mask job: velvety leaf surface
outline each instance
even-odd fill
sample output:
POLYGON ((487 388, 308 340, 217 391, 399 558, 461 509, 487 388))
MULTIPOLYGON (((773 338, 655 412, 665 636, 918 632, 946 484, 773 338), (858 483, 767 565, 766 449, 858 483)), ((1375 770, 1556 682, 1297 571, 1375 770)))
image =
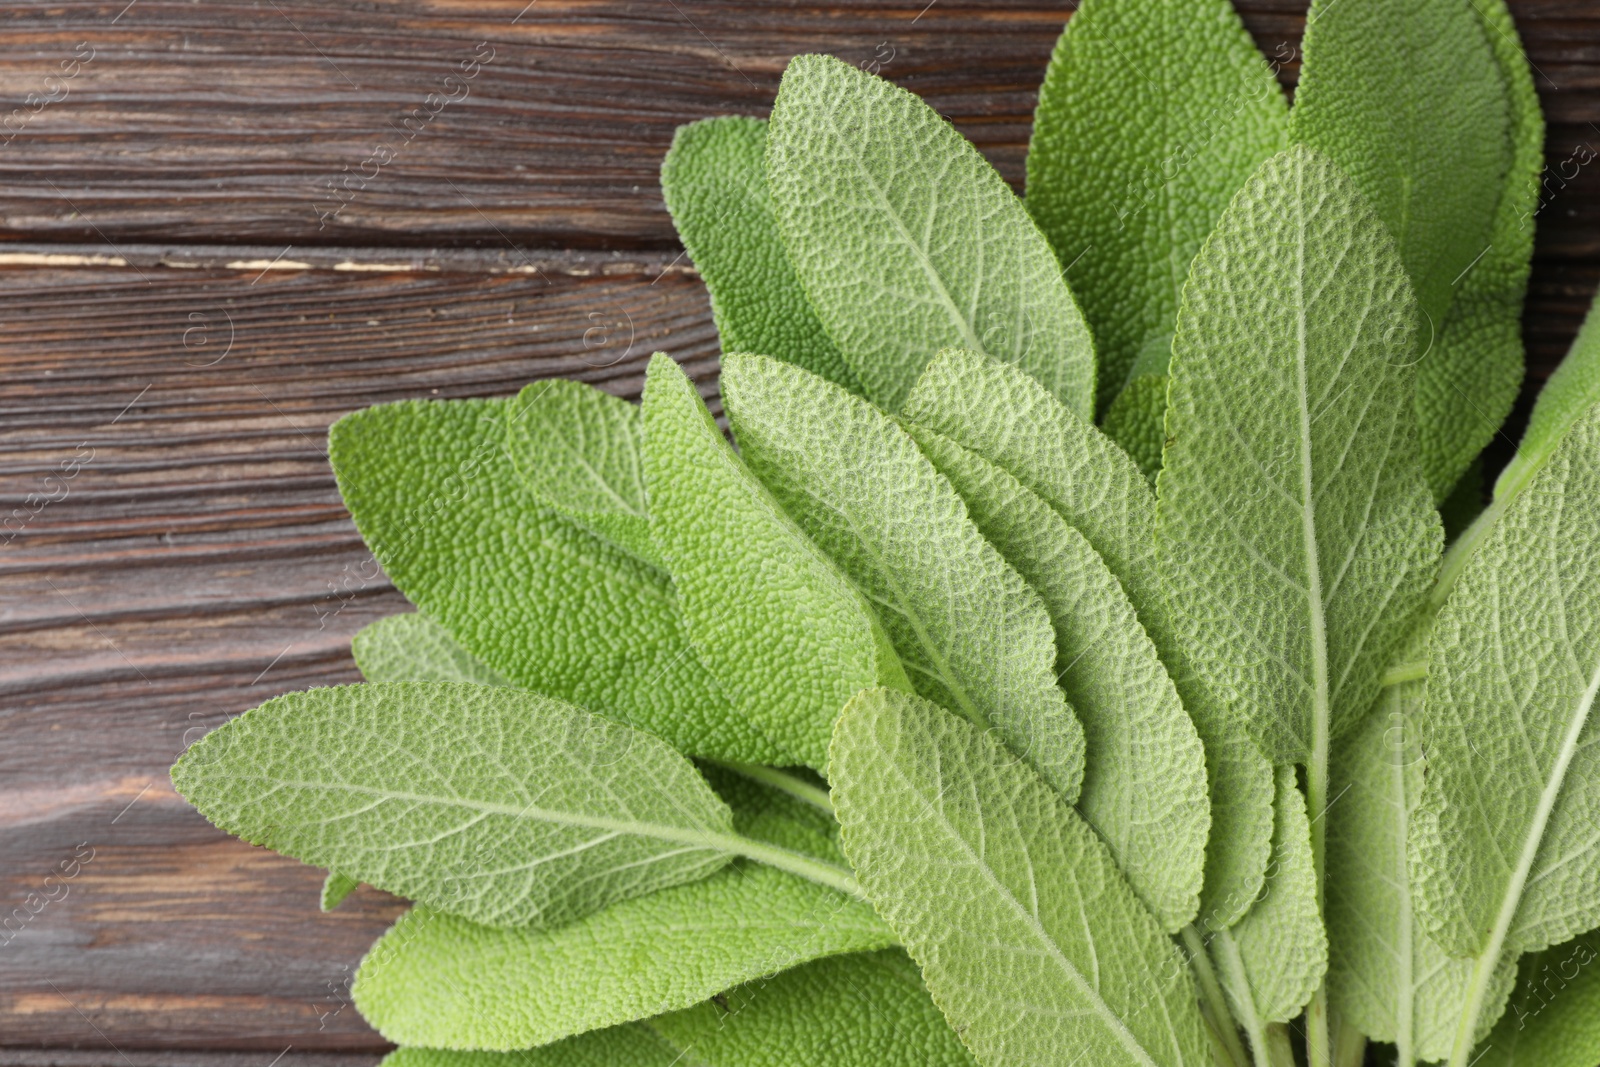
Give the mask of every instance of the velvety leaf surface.
POLYGON ((1242 190, 1195 261, 1174 343, 1164 464, 1158 483, 1160 564, 1186 657, 1209 689, 1246 718, 1270 758, 1279 763, 1308 763, 1320 742, 1350 729, 1373 704, 1382 668, 1433 576, 1443 534, 1417 462, 1410 408, 1412 298, 1392 240, 1347 179, 1323 157, 1297 147, 1271 160, 1242 190))
POLYGON ((1077 1056, 1100 1067, 1197 1067, 1211 1062, 1191 978, 1171 942, 1134 895, 1098 836, 1039 777, 980 728, 918 697, 880 688, 856 696, 837 723, 831 759, 844 849, 877 908, 900 936, 941 1009, 981 1064, 1056 1066, 1077 1056))
POLYGON ((806 55, 792 59, 783 77, 768 130, 767 171, 773 202, 789 257, 819 318, 874 402, 896 410, 933 351, 959 345, 1019 365, 1077 413, 1088 418, 1093 407, 1095 370, 1091 337, 1048 243, 999 174, 949 123, 914 95, 830 56, 806 55))
POLYGON ((1223 985, 1235 1010, 1253 1031, 1263 1024, 1287 1022, 1299 1015, 1320 984, 1328 967, 1328 945, 1319 910, 1306 801, 1297 784, 1295 767, 1279 767, 1276 772, 1274 858, 1262 896, 1236 925, 1217 934, 1214 943, 1223 985))
POLYGON ((193 745, 171 770, 174 786, 210 821, 245 840, 476 921, 502 925, 562 923, 628 897, 704 877, 726 865, 734 839, 731 812, 685 758, 651 735, 535 693, 468 684, 409 682, 333 687, 280 696, 228 722, 193 745))
POLYGON ((912 425, 909 430, 935 466, 961 494, 978 529, 1043 599, 1055 629, 1060 684, 1084 724, 1087 743, 1086 773, 1077 809, 1105 841, 1134 891, 1170 933, 1196 918, 1210 817, 1203 747, 1171 681, 1122 588, 1086 539, 1038 497, 1003 470, 933 431, 912 425))
POLYGON ((635 1023, 582 1034, 543 1047, 510 1053, 448 1051, 419 1048, 401 1048, 383 1060, 385 1067, 840 1067, 972 1067, 972 1060, 929 999, 914 966, 899 949, 822 959, 733 989, 712 1002, 635 1023))
POLYGON ((352 638, 352 655, 367 682, 451 681, 508 687, 508 682, 461 648, 443 627, 418 613, 388 616, 366 626, 352 638))
POLYGON ((781 759, 781 751, 733 709, 691 651, 667 575, 536 504, 523 488, 504 447, 510 401, 407 402, 368 408, 340 419, 330 431, 330 455, 341 493, 367 543, 398 588, 474 656, 509 681, 653 731, 687 753, 758 762, 781 759))
POLYGON ((809 539, 731 449, 688 378, 668 356, 657 354, 650 363, 645 390, 645 463, 656 538, 670 570, 694 648, 734 704, 798 761, 823 769, 834 719, 853 693, 880 684, 910 688, 895 653, 866 601, 828 556, 809 539))
POLYGON ((1472 1059, 1476 1067, 1590 1067, 1600 1060, 1600 940, 1599 931, 1521 958, 1509 1009, 1472 1059))
POLYGON ((744 459, 813 540, 825 550, 874 605, 916 690, 947 703, 974 722, 993 726, 1071 802, 1077 798, 1084 767, 1084 732, 1055 682, 1055 637, 1045 605, 972 524, 962 499, 893 420, 867 402, 794 366, 760 356, 736 355, 724 359, 722 382, 724 401, 744 459))
POLYGON ((1231 198, 1263 161, 1287 146, 1288 111, 1282 90, 1227 0, 1085 0, 1072 16, 1057 45, 1041 88, 1027 160, 1027 207, 1053 245, 1094 334, 1100 360, 1099 401, 1103 407, 1120 393, 1142 346, 1171 336, 1189 264, 1231 198))
POLYGON ((755 352, 792 362, 858 393, 861 386, 815 315, 784 249, 768 188, 765 168, 766 122, 748 117, 724 116, 679 126, 661 168, 662 192, 679 235, 710 294, 713 316, 723 352, 755 352))
POLYGON ((1201 924, 1218 929, 1234 922, 1259 894, 1271 846, 1273 786, 1271 767, 1227 706, 1208 696, 1182 662, 1154 561, 1156 498, 1129 457, 1097 429, 1073 415, 1024 374, 977 354, 947 349, 929 364, 905 405, 905 416, 955 441, 1004 470, 1046 502, 1087 539, 1120 583, 1153 641, 1206 748, 1208 780, 1212 796, 1211 831, 1201 909, 1201 924))
POLYGON ((642 560, 660 565, 651 536, 640 452, 641 418, 639 407, 581 382, 553 379, 528 384, 506 408, 506 448, 528 493, 538 502, 642 560))
POLYGON ((1102 421, 1102 430, 1134 459, 1140 470, 1153 486, 1161 467, 1165 436, 1164 422, 1167 400, 1168 376, 1162 375, 1140 375, 1132 379, 1112 403, 1102 421))
POLYGON ((1434 626, 1422 723, 1429 773, 1412 831, 1413 882, 1430 927, 1448 952, 1485 958, 1540 949, 1600 925, 1600 768, 1594 707, 1600 672, 1600 409, 1593 409, 1571 429, 1530 485, 1513 500, 1470 560, 1434 626))

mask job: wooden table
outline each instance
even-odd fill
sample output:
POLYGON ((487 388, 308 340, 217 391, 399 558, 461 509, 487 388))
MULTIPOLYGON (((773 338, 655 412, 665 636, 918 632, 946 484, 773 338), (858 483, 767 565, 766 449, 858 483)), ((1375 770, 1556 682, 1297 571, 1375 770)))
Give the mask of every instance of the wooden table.
MULTIPOLYGON (((368 559, 333 487, 324 452, 327 424, 350 409, 402 397, 505 395, 537 376, 574 376, 633 397, 650 351, 668 349, 710 386, 717 358, 707 301, 662 206, 656 171, 676 124, 718 113, 765 113, 788 56, 814 50, 872 64, 946 113, 1019 186, 1035 90, 1070 2, 848 0, 825 7, 742 2, 226 0, 29 0, 0 13, 0 162, 0 512, 23 513, 0 538, 0 902, 0 1065, 369 1064, 386 1047, 349 1006, 343 980, 401 904, 366 888, 329 916, 315 908, 320 872, 224 837, 173 795, 165 770, 189 739, 278 692, 359 680, 347 650, 351 633, 404 603, 368 559), (474 78, 446 84, 446 78, 477 59, 474 78)), ((1559 359, 1600 276, 1600 167, 1576 167, 1600 142, 1600 6, 1586 0, 1513 0, 1549 118, 1551 174, 1528 321, 1532 388, 1559 359)), ((1243 13, 1265 51, 1299 42, 1304 0, 1247 0, 1243 13)))

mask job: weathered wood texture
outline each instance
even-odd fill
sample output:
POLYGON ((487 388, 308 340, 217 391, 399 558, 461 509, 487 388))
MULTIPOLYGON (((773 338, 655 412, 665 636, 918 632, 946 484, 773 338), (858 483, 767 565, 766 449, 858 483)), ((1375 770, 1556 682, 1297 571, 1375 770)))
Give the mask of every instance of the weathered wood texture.
MULTIPOLYGON (((665 347, 710 388, 717 348, 702 287, 678 255, 655 175, 675 124, 714 113, 764 113, 788 55, 816 49, 871 63, 947 112, 1017 182, 1035 89, 1069 4, 843 3, 821 8, 789 4, 492 0, 403 4, 118 0, 12 5, 0 12, 0 98, 23 110, 0 139, 0 702, 0 1063, 70 1067, 207 1063, 263 1067, 289 1045, 282 1067, 367 1063, 384 1046, 346 1005, 341 981, 400 904, 366 889, 331 916, 316 912, 318 873, 221 836, 171 794, 164 770, 197 733, 281 691, 356 680, 347 641, 356 628, 404 603, 367 560, 326 470, 325 427, 346 410, 399 397, 508 394, 533 377, 576 376, 636 397, 647 353, 665 347), (401 149, 330 218, 326 181, 357 174, 380 142, 401 149), (444 84, 482 41, 495 53, 470 80, 444 84), (47 83, 82 43, 93 51, 71 78, 47 83)), ((1600 276, 1600 184, 1582 160, 1600 137, 1600 8, 1584 0, 1514 2, 1552 126, 1552 176, 1527 331, 1535 380, 1559 359, 1600 276)), ((1240 6, 1266 52, 1298 43, 1302 0, 1252 0, 1240 6)))

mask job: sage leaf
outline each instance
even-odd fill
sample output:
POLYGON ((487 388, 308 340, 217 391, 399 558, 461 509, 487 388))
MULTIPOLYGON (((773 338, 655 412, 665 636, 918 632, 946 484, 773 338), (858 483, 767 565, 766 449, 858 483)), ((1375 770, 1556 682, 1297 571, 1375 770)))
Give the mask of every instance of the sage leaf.
POLYGON ((418 612, 385 617, 364 627, 352 639, 352 655, 367 682, 452 681, 494 686, 509 686, 508 682, 461 648, 443 627, 418 612))
POLYGON ((1099 358, 1099 403, 1104 408, 1121 391, 1142 346, 1171 336, 1189 264, 1231 198, 1263 161, 1287 146, 1288 109, 1282 90, 1228 0, 1085 0, 1070 19, 1055 49, 1041 87, 1027 159, 1027 207, 1053 245, 1095 337, 1099 358))
POLYGON ((970 1067, 974 1063, 929 998, 912 963, 900 950, 886 950, 822 959, 727 991, 715 1000, 634 1023, 581 1034, 547 1046, 507 1053, 401 1048, 383 1060, 384 1067, 734 1067, 970 1067))
POLYGON ((1230 1002, 1258 1049, 1265 1047, 1265 1024, 1287 1022, 1299 1015, 1321 983, 1328 967, 1328 941, 1323 927, 1312 858, 1310 828, 1305 798, 1298 787, 1294 767, 1279 767, 1276 772, 1274 855, 1263 894, 1236 925, 1215 934, 1213 951, 1219 961, 1219 973, 1230 1002))
POLYGON ((360 885, 359 881, 330 870, 327 874, 320 895, 320 907, 322 911, 327 912, 334 910, 360 885))
POLYGON ((789 753, 812 767, 823 768, 833 721, 853 693, 882 683, 909 689, 903 668, 869 605, 826 554, 809 539, 731 449, 689 379, 668 356, 656 354, 648 367, 644 400, 645 464, 655 536, 668 562, 691 641, 731 702, 789 753))
POLYGON ((1600 399, 1600 297, 1591 307, 1568 353, 1539 393, 1516 455, 1499 476, 1494 490, 1496 502, 1508 500, 1515 496, 1547 462, 1565 435, 1600 399))
POLYGON ((745 461, 807 533, 831 557, 874 605, 915 690, 950 704, 973 721, 994 728, 1071 802, 1077 798, 1084 770, 1084 735, 1055 680, 1055 637, 1045 605, 971 523, 964 502, 896 423, 873 405, 802 369, 763 357, 738 354, 724 359, 722 383, 724 402, 745 461))
POLYGON ((1059 683, 1084 724, 1087 745, 1086 772, 1077 808, 1100 835, 1135 892, 1169 933, 1180 929, 1197 916, 1210 818, 1204 750, 1174 687, 1123 590, 1086 538, 1007 472, 932 431, 912 425, 909 430, 927 456, 962 496, 979 531, 1041 596, 1054 626, 1059 683))
POLYGON ((537 502, 631 554, 653 564, 660 565, 651 537, 640 453, 641 420, 639 407, 581 382, 553 379, 528 384, 506 408, 506 447, 524 487, 537 502))
POLYGON ((1153 487, 1161 467, 1165 436, 1164 420, 1167 403, 1168 376, 1162 375, 1141 375, 1133 378, 1111 404, 1102 421, 1102 430, 1132 458, 1153 487))
MULTIPOLYGON (((1422 681, 1408 681, 1386 688, 1364 724, 1334 746, 1330 775, 1331 804, 1327 812, 1327 925, 1330 947, 1328 987, 1332 1011, 1372 1039, 1396 1044, 1399 1063, 1436 1062, 1448 1057, 1473 970, 1472 960, 1451 958, 1429 937, 1414 904, 1408 870, 1410 820, 1420 800, 1425 774, 1417 720, 1423 693, 1422 681)), ((1510 961, 1495 974, 1485 1016, 1498 1015, 1515 973, 1510 961)), ((1426 654, 1426 629, 1413 649, 1418 656, 1426 654)), ((1479 1022, 1480 1033, 1493 1023, 1479 1022)))
POLYGON ((1600 1059, 1600 965, 1600 931, 1594 931, 1566 943, 1524 956, 1519 965, 1510 1007, 1473 1059, 1475 1067, 1590 1067, 1600 1059))
MULTIPOLYGON (((1353 726, 1374 703, 1381 671, 1434 574, 1443 533, 1417 464, 1410 412, 1412 299, 1391 239, 1349 182, 1324 158, 1299 146, 1273 158, 1241 191, 1194 263, 1174 344, 1164 464, 1158 483, 1158 555, 1186 656, 1207 687, 1244 716, 1271 760, 1326 768, 1327 743, 1353 726)), ((1324 801, 1312 780, 1311 801, 1318 814, 1324 801)))
POLYGON ((1472 0, 1471 5, 1484 23, 1503 86, 1510 124, 1511 155, 1482 255, 1454 281, 1454 296, 1437 332, 1433 349, 1419 361, 1416 384, 1419 440, 1423 467, 1436 499, 1442 500, 1473 459, 1489 443, 1511 410, 1522 384, 1524 359, 1521 323, 1534 243, 1533 218, 1538 209, 1544 163, 1545 128, 1528 63, 1504 0, 1472 0))
POLYGON ((1211 1063, 1191 977, 1173 945, 1123 880, 1103 842, 1055 792, 982 729, 918 697, 880 688, 857 695, 835 726, 832 754, 835 799, 846 854, 876 906, 919 965, 932 996, 981 1064, 1061 1064, 1076 1056, 1094 1064, 1181 1067, 1211 1063))
POLYGON ((1600 682, 1600 478, 1600 408, 1593 408, 1567 434, 1543 468, 1511 503, 1467 563, 1433 629, 1422 721, 1429 768, 1420 807, 1412 819, 1412 884, 1430 931, 1448 953, 1476 958, 1452 1058, 1464 1063, 1500 955, 1536 951, 1600 925, 1600 840, 1593 831, 1600 814, 1600 776, 1592 712, 1600 682))
POLYGON ((1289 123, 1292 140, 1328 157, 1344 171, 1393 236, 1422 311, 1433 324, 1441 323, 1451 301, 1453 281, 1485 250, 1512 156, 1507 89, 1486 29, 1471 0, 1428 0, 1402 5, 1380 0, 1313 0, 1307 19, 1301 74, 1289 123))
POLYGON ((946 436, 1011 474, 1083 534, 1118 580, 1153 641, 1204 744, 1212 802, 1211 827, 1200 919, 1203 926, 1214 929, 1233 924, 1259 894, 1269 857, 1273 827, 1272 769, 1226 704, 1208 698, 1181 660, 1155 562, 1156 499, 1130 458, 1091 425, 1071 413, 1023 373, 977 354, 947 349, 934 357, 907 401, 904 416, 946 436))
POLYGON ((237 717, 195 743, 171 770, 175 788, 215 825, 250 842, 480 922, 499 925, 564 923, 612 902, 705 876, 725 866, 736 843, 730 811, 689 762, 656 737, 531 692, 467 684, 407 682, 335 687, 283 695, 237 717))
POLYGON ((781 750, 734 710, 690 650, 668 576, 540 506, 523 489, 505 449, 510 401, 412 402, 376 406, 344 417, 330 431, 330 456, 341 493, 363 537, 398 588, 472 655, 511 682, 650 730, 686 753, 752 762, 784 762, 781 750))
POLYGON ((679 126, 661 168, 662 192, 680 237, 710 294, 713 317, 724 352, 756 352, 794 363, 857 393, 861 385, 818 320, 785 251, 768 188, 765 166, 766 121, 727 115, 679 126))
POLYGON ((1048 243, 1002 178, 949 123, 914 95, 830 56, 806 55, 792 59, 783 77, 768 127, 767 175, 784 243, 813 308, 873 401, 890 410, 897 409, 933 351, 960 345, 1020 366, 1086 419, 1092 412, 1095 372, 1092 339, 1048 243))
MULTIPOLYGON (((555 929, 491 928, 419 907, 404 915, 364 960, 353 989, 362 1014, 393 1041, 443 1047, 483 1049, 524 1048, 694 1005, 724 990, 832 954, 878 949, 895 943, 894 935, 865 903, 781 871, 740 860, 708 878, 627 900, 555 929)), ((842 863, 833 818, 774 790, 713 768, 709 773, 719 793, 732 807, 735 833, 830 863, 842 863)))

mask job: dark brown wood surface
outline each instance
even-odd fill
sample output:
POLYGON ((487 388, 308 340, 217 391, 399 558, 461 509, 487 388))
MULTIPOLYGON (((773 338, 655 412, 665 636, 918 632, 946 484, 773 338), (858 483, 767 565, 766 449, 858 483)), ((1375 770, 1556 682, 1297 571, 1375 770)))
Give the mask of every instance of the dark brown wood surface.
MULTIPOLYGON (((353 631, 404 603, 385 580, 364 578, 366 554, 335 492, 324 454, 325 427, 346 410, 400 397, 508 394, 533 377, 575 376, 635 397, 648 353, 668 349, 711 388, 717 350, 704 291, 677 247, 655 176, 675 124, 720 112, 765 113, 787 57, 820 49, 880 69, 948 114, 1017 183, 1035 92, 1069 3, 788 3, 574 0, 401 3, 192 0, 66 1, 0 9, 0 518, 0 637, 0 1064, 83 1067, 189 1064, 366 1065, 385 1047, 348 1005, 342 982, 400 903, 365 888, 331 916, 316 911, 320 873, 221 836, 172 794, 165 768, 202 731, 279 692, 358 679, 347 650, 353 631), (368 162, 380 143, 398 151, 381 167, 368 162)), ((1600 146, 1600 5, 1584 0, 1513 0, 1549 119, 1551 173, 1526 332, 1534 383, 1555 365, 1600 278, 1600 184, 1590 163, 1600 146)), ((1240 7, 1265 51, 1298 44, 1303 2, 1251 0, 1240 7)))

